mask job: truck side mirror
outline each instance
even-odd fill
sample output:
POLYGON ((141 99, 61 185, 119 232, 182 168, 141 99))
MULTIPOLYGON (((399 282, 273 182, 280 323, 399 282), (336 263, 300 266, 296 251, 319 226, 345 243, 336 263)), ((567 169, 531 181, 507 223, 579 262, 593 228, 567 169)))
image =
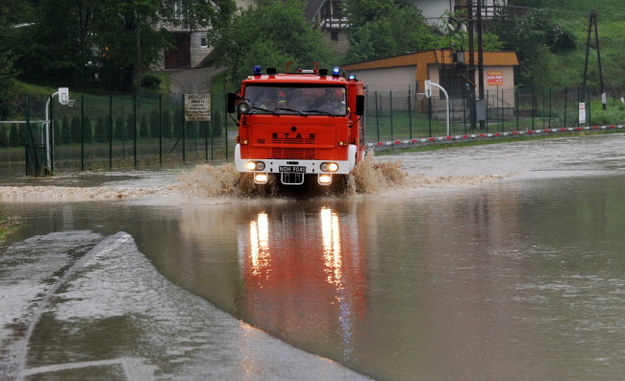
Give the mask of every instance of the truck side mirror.
POLYGON ((235 112, 235 105, 236 95, 233 93, 228 93, 227 96, 227 112, 231 114, 235 112))
POLYGON ((360 116, 364 115, 365 109, 365 96, 363 95, 357 95, 356 98, 356 107, 355 114, 360 116))

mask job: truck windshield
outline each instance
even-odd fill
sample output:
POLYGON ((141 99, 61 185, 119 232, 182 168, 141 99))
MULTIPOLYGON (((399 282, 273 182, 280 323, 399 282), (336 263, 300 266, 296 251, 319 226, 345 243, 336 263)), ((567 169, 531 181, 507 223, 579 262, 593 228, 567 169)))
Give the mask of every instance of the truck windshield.
POLYGON ((248 85, 245 89, 244 97, 251 105, 250 113, 263 114, 284 114, 317 115, 344 116, 347 114, 346 100, 346 91, 345 87, 337 86, 320 86, 314 85, 310 86, 276 85, 248 85))

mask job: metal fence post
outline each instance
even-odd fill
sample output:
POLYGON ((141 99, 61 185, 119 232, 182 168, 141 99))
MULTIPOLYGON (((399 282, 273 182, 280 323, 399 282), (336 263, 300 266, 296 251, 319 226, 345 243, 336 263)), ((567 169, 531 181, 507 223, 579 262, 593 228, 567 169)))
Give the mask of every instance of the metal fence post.
POLYGON ((549 108, 548 119, 549 117, 548 127, 551 128, 552 109, 552 89, 550 86, 549 91, 549 108))
POLYGON ((389 108, 390 115, 389 113, 390 121, 390 130, 391 140, 394 140, 394 135, 393 116, 393 98, 392 91, 389 91, 389 104, 390 110, 389 108))
POLYGON ((535 111, 536 105, 535 92, 534 86, 532 86, 531 89, 531 93, 532 111, 532 130, 536 129, 535 128, 535 111))
POLYGON ((413 136, 412 129, 412 119, 411 94, 411 88, 409 84, 408 93, 408 107, 409 127, 409 137, 412 141, 413 136))
POLYGON ((134 167, 136 170, 138 164, 137 159, 137 139, 138 135, 137 126, 137 96, 135 93, 133 96, 133 154, 134 160, 133 158, 134 167))
POLYGON ((565 86, 564 91, 564 108, 563 123, 564 123, 563 127, 566 128, 567 110, 567 102, 568 94, 568 90, 565 86))
POLYGON ((186 95, 182 94, 182 145, 182 150, 183 164, 186 164, 186 119, 184 113, 185 115, 185 96, 186 95))
POLYGON ((109 95, 109 132, 108 136, 109 142, 109 170, 113 169, 112 168, 112 156, 113 148, 112 150, 113 134, 113 99, 112 95, 109 95))
POLYGON ((84 127, 85 109, 85 99, 84 95, 81 95, 81 148, 81 170, 83 171, 85 170, 84 151, 84 133, 85 125, 84 127))
POLYGON ((429 137, 432 137, 432 97, 431 97, 429 98, 428 99, 428 111, 429 129, 429 137))
POLYGON ((377 138, 378 143, 380 140, 380 134, 379 115, 379 114, 378 95, 377 90, 375 93, 374 91, 375 99, 376 117, 377 138))
POLYGON ((159 101, 158 108, 159 106, 158 114, 159 142, 159 165, 162 166, 163 162, 162 148, 163 130, 163 124, 162 103, 162 94, 159 94, 159 101))

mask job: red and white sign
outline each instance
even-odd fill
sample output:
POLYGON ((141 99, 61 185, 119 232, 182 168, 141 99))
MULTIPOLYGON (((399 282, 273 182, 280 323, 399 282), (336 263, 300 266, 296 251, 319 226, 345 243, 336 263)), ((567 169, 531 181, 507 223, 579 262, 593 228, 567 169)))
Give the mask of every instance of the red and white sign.
POLYGON ((487 71, 487 85, 490 86, 503 86, 504 82, 503 77, 503 71, 487 71))

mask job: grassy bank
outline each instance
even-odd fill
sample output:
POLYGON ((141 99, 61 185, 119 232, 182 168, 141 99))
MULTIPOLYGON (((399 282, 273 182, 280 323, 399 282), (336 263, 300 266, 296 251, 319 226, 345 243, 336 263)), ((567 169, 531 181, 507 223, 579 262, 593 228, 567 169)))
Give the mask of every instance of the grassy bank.
POLYGON ((466 147, 517 142, 542 140, 558 138, 573 137, 619 133, 625 132, 621 130, 611 130, 609 131, 583 131, 565 134, 541 135, 506 137, 501 137, 485 140, 481 140, 462 142, 453 142, 433 143, 425 145, 413 146, 406 146, 390 148, 386 148, 382 150, 375 151, 375 156, 382 156, 395 155, 401 153, 406 153, 425 152, 466 147))

